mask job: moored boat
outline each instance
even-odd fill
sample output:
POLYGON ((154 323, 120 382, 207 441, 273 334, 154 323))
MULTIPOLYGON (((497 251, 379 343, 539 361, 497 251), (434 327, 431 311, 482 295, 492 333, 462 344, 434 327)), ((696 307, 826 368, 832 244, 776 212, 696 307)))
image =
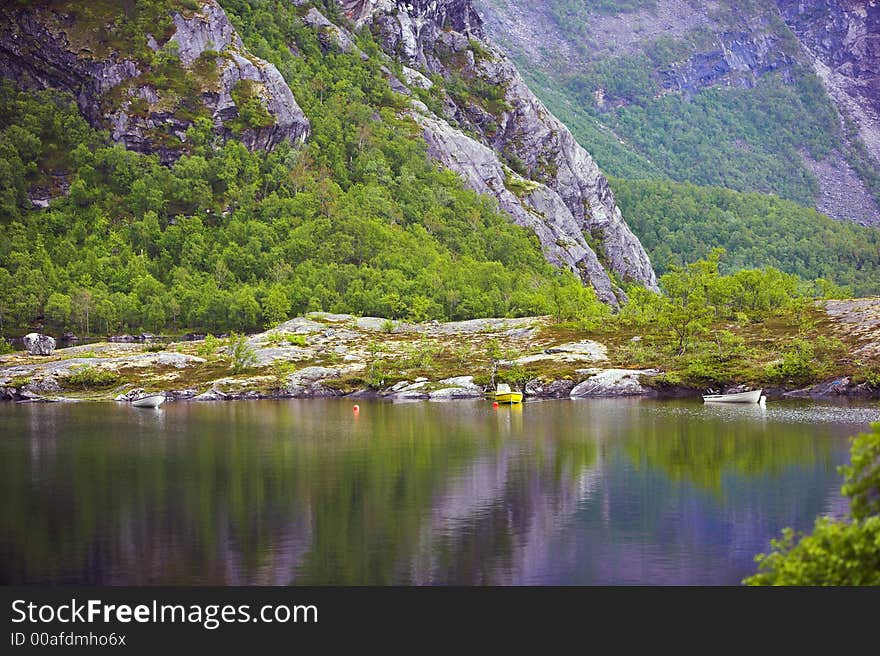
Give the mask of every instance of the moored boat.
POLYGON ((158 408, 165 400, 165 395, 161 393, 159 394, 153 394, 142 396, 132 401, 132 405, 135 407, 144 408, 158 408))
POLYGON ((726 394, 707 394, 702 397, 704 402, 727 403, 760 403, 762 399, 762 389, 726 394))
POLYGON ((521 403, 524 395, 520 392, 512 391, 509 384, 499 383, 496 389, 495 400, 499 403, 512 404, 521 403))

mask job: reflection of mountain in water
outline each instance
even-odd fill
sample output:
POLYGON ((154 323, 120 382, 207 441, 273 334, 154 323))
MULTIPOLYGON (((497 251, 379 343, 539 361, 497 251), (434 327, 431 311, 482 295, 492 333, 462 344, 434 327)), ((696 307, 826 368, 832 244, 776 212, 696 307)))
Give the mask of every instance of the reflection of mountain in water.
POLYGON ((300 403, 253 403, 204 406, 172 404, 159 415, 132 413, 128 407, 62 406, 2 408, 9 431, 2 444, 0 491, 7 501, 0 512, 3 582, 289 584, 492 583, 735 582, 782 526, 808 527, 814 516, 839 506, 837 465, 847 458, 844 436, 857 432, 842 413, 839 424, 705 413, 695 406, 616 401, 530 404, 520 410, 493 412, 483 404, 366 405, 356 419, 346 403, 308 401, 300 403))

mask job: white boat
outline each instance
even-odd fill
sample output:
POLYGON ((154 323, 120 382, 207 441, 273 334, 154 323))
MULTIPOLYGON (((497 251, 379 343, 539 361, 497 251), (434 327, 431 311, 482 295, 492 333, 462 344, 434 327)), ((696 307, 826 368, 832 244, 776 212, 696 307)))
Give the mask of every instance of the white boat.
POLYGON ((703 395, 704 402, 731 403, 761 403, 765 397, 762 397, 762 389, 729 394, 713 394, 703 395))
POLYGON ((161 394, 153 394, 140 397, 132 401, 132 405, 135 407, 144 408, 158 408, 165 400, 165 395, 160 393, 161 394))

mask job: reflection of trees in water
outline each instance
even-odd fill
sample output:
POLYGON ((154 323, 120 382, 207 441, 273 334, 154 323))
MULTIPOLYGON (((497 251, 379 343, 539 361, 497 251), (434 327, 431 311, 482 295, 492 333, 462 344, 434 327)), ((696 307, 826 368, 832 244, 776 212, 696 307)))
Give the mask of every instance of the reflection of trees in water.
MULTIPOLYGON (((664 532, 665 509, 680 499, 669 493, 669 479, 716 491, 727 471, 755 477, 794 466, 820 465, 832 458, 829 440, 820 434, 805 447, 802 425, 775 425, 767 432, 761 425, 660 415, 628 403, 540 404, 491 412, 484 405, 367 405, 355 420, 347 403, 239 403, 223 405, 173 405, 159 414, 135 413, 128 407, 60 406, 36 408, 16 417, 9 434, 28 434, 30 439, 9 439, 0 460, 2 581, 58 581, 104 583, 216 583, 239 584, 335 583, 345 584, 527 582, 527 575, 551 559, 560 534, 575 516, 588 517, 592 531, 610 544, 644 531, 664 532), (644 470, 636 478, 643 490, 630 490, 619 474, 624 461, 644 470)), ((799 498, 794 476, 784 498, 799 498)))
POLYGON ((168 581, 230 583, 342 582, 387 583, 397 579, 399 566, 417 541, 420 520, 427 514, 436 488, 443 485, 451 469, 472 456, 480 439, 480 427, 444 414, 451 422, 426 421, 419 411, 397 411, 387 406, 372 406, 353 425, 348 405, 232 404, 225 406, 177 408, 174 423, 165 419, 167 431, 158 433, 114 407, 96 417, 94 405, 85 411, 66 407, 62 441, 47 434, 43 421, 30 426, 30 440, 18 442, 3 463, 3 579, 143 583, 168 581), (35 443, 42 455, 36 464, 29 453, 35 443), (55 438, 56 451, 42 448, 55 438))
POLYGON ((475 461, 467 472, 450 485, 436 502, 430 526, 425 529, 422 544, 413 567, 415 583, 427 583, 499 585, 518 582, 523 573, 531 570, 531 565, 547 556, 548 539, 575 510, 578 504, 592 492, 596 474, 591 468, 596 464, 597 445, 590 435, 573 429, 564 413, 537 414, 527 419, 519 435, 500 449, 493 457, 475 461), (462 480, 484 482, 484 489, 477 491, 473 485, 462 484, 462 480))
MULTIPOLYGON (((458 498, 460 521, 473 523, 474 509, 485 503, 497 513, 494 532, 483 517, 471 534, 475 549, 503 555, 505 541, 523 533, 546 486, 557 488, 594 455, 584 444, 555 439, 545 427, 530 437, 541 449, 520 448, 513 471, 507 471, 513 437, 522 434, 522 416, 479 412, 462 414, 421 404, 404 408, 373 404, 354 422, 347 404, 254 404, 176 408, 164 415, 130 414, 129 409, 58 406, 32 415, 27 440, 16 440, 4 461, 2 523, 3 579, 7 581, 76 581, 96 583, 345 583, 376 584, 418 580, 417 554, 432 530, 431 518, 442 516, 441 501, 458 498), (449 490, 469 474, 477 488, 490 479, 484 466, 497 469, 497 488, 480 497, 476 489, 449 490), (527 452, 538 456, 540 467, 533 466, 527 452)), ((455 548, 456 556, 442 556, 453 569, 442 580, 472 581, 477 573, 464 556, 468 536, 455 548)), ((486 556, 473 553, 474 563, 486 556)))
POLYGON ((703 489, 720 492, 724 475, 734 474, 747 477, 777 475, 790 466, 809 467, 822 463, 828 465, 832 456, 832 445, 828 435, 814 429, 810 425, 777 423, 769 425, 746 416, 696 418, 692 415, 682 414, 662 417, 662 421, 638 421, 629 426, 622 435, 626 452, 635 467, 641 467, 663 471, 671 480, 689 482, 703 489), (805 434, 815 434, 816 438, 805 446, 805 434))

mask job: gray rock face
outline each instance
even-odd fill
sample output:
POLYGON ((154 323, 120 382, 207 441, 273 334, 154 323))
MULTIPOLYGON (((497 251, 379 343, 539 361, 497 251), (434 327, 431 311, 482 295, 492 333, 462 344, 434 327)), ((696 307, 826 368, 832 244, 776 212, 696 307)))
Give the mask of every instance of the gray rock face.
POLYGON ((821 80, 843 114, 852 120, 858 128, 862 140, 875 161, 880 167, 880 4, 873 0, 775 0, 784 19, 814 60, 814 67, 821 80))
POLYGON ((473 376, 460 376, 441 380, 436 384, 444 386, 429 393, 429 399, 434 401, 466 399, 471 398, 481 398, 484 393, 483 388, 475 384, 473 376))
POLYGON ((531 380, 525 385, 524 392, 526 396, 541 398, 553 398, 558 399, 565 398, 569 398, 575 383, 569 380, 557 380, 547 383, 537 380, 531 380))
MULTIPOLYGON (((849 128, 841 122, 843 135, 837 148, 817 163, 804 154, 804 165, 816 178, 820 188, 813 207, 835 218, 870 225, 880 225, 880 206, 871 194, 869 185, 842 160, 841 154, 864 143, 880 167, 880 6, 875 0, 778 0, 761 3, 739 3, 733 0, 696 3, 685 0, 659 0, 610 11, 591 10, 590 2, 572 3, 572 20, 578 23, 574 30, 561 29, 552 3, 529 0, 473 0, 486 21, 486 32, 503 46, 522 67, 551 78, 540 86, 561 93, 560 111, 589 121, 595 120, 578 107, 578 94, 565 92, 566 81, 582 75, 597 83, 596 66, 623 57, 640 56, 664 94, 678 94, 689 100, 709 87, 753 88, 769 73, 788 83, 800 77, 802 68, 813 67, 841 114, 858 128, 860 140, 848 134, 849 128), (681 48, 675 54, 661 55, 655 47, 664 40, 681 48)), ((606 87, 592 90, 597 109, 608 112, 637 102, 626 92, 606 87)), ((597 120, 614 134, 614 114, 597 120)), ((652 167, 652 153, 646 152, 645 164, 652 167)))
POLYGON ((608 270, 656 291, 656 277, 644 249, 624 221, 606 180, 592 159, 571 134, 531 92, 511 62, 486 39, 480 18, 468 0, 338 0, 349 18, 360 24, 371 23, 386 51, 411 68, 450 77, 454 75, 504 92, 502 101, 494 104, 446 100, 445 116, 438 117, 425 112, 423 105, 416 104, 413 114, 422 127, 431 157, 460 174, 473 189, 496 196, 500 206, 517 223, 534 230, 549 261, 570 268, 585 282, 592 284, 601 299, 615 305, 623 294, 611 283, 608 270), (451 120, 468 128, 478 141, 450 125, 451 120), (518 175, 503 161, 515 163, 518 175))
MULTIPOLYGON (((109 129, 113 139, 138 152, 158 153, 163 162, 173 162, 182 152, 191 120, 188 115, 168 108, 160 91, 138 78, 149 70, 146 63, 123 58, 116 53, 98 56, 85 45, 72 43, 63 29, 64 17, 55 14, 50 7, 0 6, 0 74, 31 88, 56 88, 74 94, 85 117, 96 127, 109 129)), ((173 16, 174 32, 169 39, 175 43, 182 67, 190 70, 208 48, 221 54, 214 61, 217 71, 217 81, 204 87, 200 99, 212 118, 216 132, 224 139, 233 135, 233 130, 225 123, 239 116, 231 93, 245 80, 271 116, 271 123, 265 126, 244 128, 234 134, 250 149, 271 149, 283 141, 303 142, 309 133, 309 123, 286 83, 274 66, 247 53, 224 12, 214 0, 205 0, 197 13, 173 16)), ((154 49, 160 48, 156 35, 149 35, 148 45, 154 49)))
POLYGON ((590 374, 588 378, 571 389, 570 398, 605 397, 634 396, 644 396, 653 394, 652 390, 642 385, 638 379, 642 376, 656 376, 659 372, 655 370, 594 369, 584 372, 590 374))
POLYGON ((430 156, 446 167, 459 173, 468 185, 477 192, 496 196, 501 209, 507 213, 516 224, 530 229, 537 235, 546 258, 554 265, 568 268, 586 282, 592 284, 599 298, 607 303, 616 304, 617 300, 609 275, 588 243, 581 226, 557 193, 542 184, 535 184, 527 195, 517 196, 505 184, 508 177, 516 175, 503 165, 496 152, 440 119, 432 116, 425 116, 414 112, 413 116, 421 125, 430 156))
POLYGON ((326 387, 323 382, 343 375, 344 369, 314 366, 305 368, 292 374, 288 377, 285 395, 294 398, 319 398, 337 396, 341 394, 336 390, 326 387))
POLYGON ((56 344, 53 337, 37 333, 29 333, 23 337, 24 345, 29 355, 34 355, 49 356, 53 354, 56 344))

